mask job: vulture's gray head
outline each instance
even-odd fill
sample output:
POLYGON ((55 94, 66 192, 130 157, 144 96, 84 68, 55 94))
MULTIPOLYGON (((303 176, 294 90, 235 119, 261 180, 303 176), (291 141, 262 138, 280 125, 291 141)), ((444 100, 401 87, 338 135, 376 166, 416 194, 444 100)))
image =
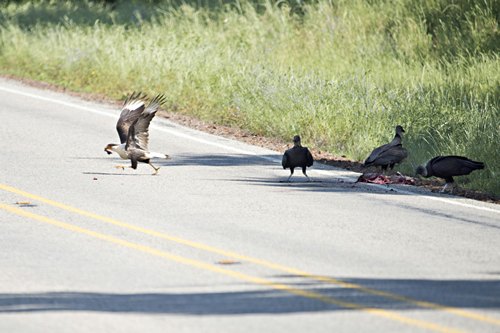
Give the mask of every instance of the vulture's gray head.
POLYGON ((396 128, 396 133, 400 135, 403 133, 405 133, 405 132, 402 126, 401 125, 397 125, 396 128))
POLYGON ((426 167, 421 165, 417 167, 416 172, 417 175, 421 175, 425 177, 427 176, 427 169, 426 167))
POLYGON ((295 145, 300 145, 301 141, 301 139, 299 135, 295 135, 293 139, 294 146, 295 145))

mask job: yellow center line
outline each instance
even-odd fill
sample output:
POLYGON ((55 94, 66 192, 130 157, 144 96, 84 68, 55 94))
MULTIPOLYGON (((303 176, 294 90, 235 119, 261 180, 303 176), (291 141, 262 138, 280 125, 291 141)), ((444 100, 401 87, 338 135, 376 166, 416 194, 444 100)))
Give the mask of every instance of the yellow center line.
POLYGON ((449 333, 456 333, 465 332, 456 329, 450 328, 437 324, 400 315, 392 311, 376 308, 370 308, 354 303, 344 301, 311 291, 295 288, 289 285, 278 283, 265 279, 230 270, 196 260, 176 255, 147 246, 125 240, 112 236, 97 232, 44 216, 25 211, 19 208, 4 204, 0 204, 0 209, 16 215, 24 217, 55 226, 73 232, 82 234, 111 243, 183 264, 201 269, 218 273, 251 283, 261 285, 302 297, 312 299, 345 308, 358 310, 406 324, 438 332, 449 333))
POLYGON ((228 257, 252 263, 305 278, 339 286, 345 288, 357 290, 362 292, 397 301, 399 301, 423 308, 443 311, 451 314, 470 319, 500 326, 500 320, 495 318, 490 317, 456 308, 419 300, 389 292, 373 289, 357 284, 345 282, 334 278, 316 275, 297 269, 260 259, 243 255, 233 252, 224 250, 204 244, 191 241, 160 232, 126 223, 77 208, 49 199, 0 183, 0 189, 9 192, 37 201, 74 213, 110 224, 138 232, 184 245, 201 250, 219 254, 228 257))

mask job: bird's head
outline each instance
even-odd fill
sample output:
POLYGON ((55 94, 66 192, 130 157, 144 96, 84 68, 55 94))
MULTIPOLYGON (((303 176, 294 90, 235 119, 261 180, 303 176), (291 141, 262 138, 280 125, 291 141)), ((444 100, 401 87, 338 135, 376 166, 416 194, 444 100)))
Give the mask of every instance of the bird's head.
POLYGON ((423 175, 421 176, 426 177, 427 175, 427 171, 426 167, 425 167, 421 165, 416 168, 416 175, 423 175))
POLYGON ((108 144, 104 149, 104 150, 108 155, 113 153, 112 152, 114 149, 113 148, 119 145, 115 144, 108 144))
POLYGON ((396 128, 396 133, 400 135, 403 133, 405 133, 405 131, 401 125, 397 125, 396 128))
POLYGON ((295 135, 293 139, 293 142, 295 146, 299 146, 301 143, 301 139, 299 135, 295 135))

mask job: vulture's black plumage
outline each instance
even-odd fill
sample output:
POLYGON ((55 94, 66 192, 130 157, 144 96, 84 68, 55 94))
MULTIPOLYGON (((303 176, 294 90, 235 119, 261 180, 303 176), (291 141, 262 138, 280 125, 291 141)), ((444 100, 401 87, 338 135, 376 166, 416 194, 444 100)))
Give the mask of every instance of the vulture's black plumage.
POLYGON ((363 166, 380 166, 383 170, 387 170, 387 166, 392 170, 395 164, 400 163, 408 156, 407 150, 402 146, 402 133, 405 132, 401 125, 397 125, 395 131, 396 133, 393 139, 390 143, 383 145, 374 149, 367 159, 366 159, 363 166))
POLYGON ((429 177, 433 176, 445 179, 446 183, 442 190, 443 192, 447 187, 448 185, 454 183, 453 177, 456 176, 468 175, 475 170, 484 169, 485 166, 483 162, 479 162, 471 160, 467 157, 450 155, 451 156, 437 156, 428 161, 425 166, 420 166, 416 169, 416 173, 425 177, 429 177))
POLYGON ((289 168, 291 173, 287 180, 288 182, 292 176, 294 172, 294 168, 298 167, 302 168, 303 174, 310 180, 306 173, 306 168, 312 166, 314 161, 312 155, 307 147, 301 147, 301 137, 297 135, 293 137, 294 147, 291 148, 285 151, 282 159, 282 163, 283 169, 289 168))

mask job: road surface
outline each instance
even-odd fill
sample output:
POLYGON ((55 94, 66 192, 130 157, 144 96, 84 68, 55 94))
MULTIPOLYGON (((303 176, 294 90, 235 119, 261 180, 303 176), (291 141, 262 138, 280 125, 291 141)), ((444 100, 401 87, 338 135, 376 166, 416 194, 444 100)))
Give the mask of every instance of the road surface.
POLYGON ((64 94, 34 88, 0 78, 0 332, 500 332, 500 206, 402 188, 353 183, 358 175, 316 164, 309 173, 314 182, 307 182, 299 172, 286 184, 287 172, 280 167, 280 153, 188 129, 158 117, 153 120, 150 132, 150 149, 171 155, 171 160, 156 162, 162 167, 156 177, 149 166, 141 163, 137 170, 114 168, 127 162, 103 152, 106 144, 118 141, 115 125, 119 112, 116 107, 84 101, 64 94))

